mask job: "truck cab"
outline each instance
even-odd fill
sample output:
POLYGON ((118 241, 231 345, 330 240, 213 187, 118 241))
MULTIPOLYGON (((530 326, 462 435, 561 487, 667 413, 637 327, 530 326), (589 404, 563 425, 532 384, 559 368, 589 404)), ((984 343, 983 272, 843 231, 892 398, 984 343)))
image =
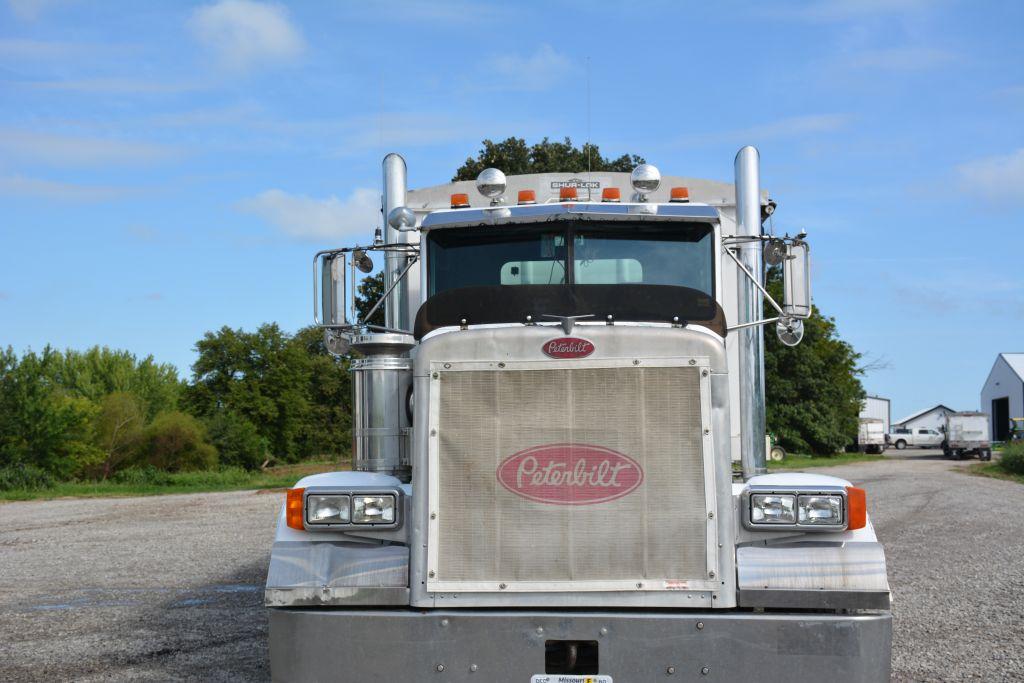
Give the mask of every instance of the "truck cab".
POLYGON ((762 327, 771 324, 785 344, 799 343, 803 319, 810 315, 809 248, 804 236, 765 235, 762 222, 776 207, 760 190, 757 151, 747 147, 736 156, 736 185, 668 176, 646 163, 627 173, 506 175, 488 168, 477 180, 407 191, 405 161, 395 154, 385 157, 381 236, 369 244, 321 251, 314 258, 314 312, 332 352, 353 357, 353 471, 308 476, 288 491, 275 538, 267 581, 272 676, 279 680, 337 679, 622 682, 665 678, 808 678, 828 669, 830 680, 888 680, 891 633, 885 559, 867 514, 866 492, 832 476, 766 472, 762 327), (357 271, 370 272, 373 254, 384 258, 384 326, 355 319, 352 297, 357 271), (778 303, 763 289, 765 264, 784 269, 785 297, 778 303))

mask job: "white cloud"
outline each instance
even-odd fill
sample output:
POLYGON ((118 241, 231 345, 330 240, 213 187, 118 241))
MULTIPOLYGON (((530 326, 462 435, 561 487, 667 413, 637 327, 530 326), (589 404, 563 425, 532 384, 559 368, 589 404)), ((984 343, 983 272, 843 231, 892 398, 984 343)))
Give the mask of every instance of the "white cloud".
POLYGON ((131 192, 127 189, 107 186, 84 185, 33 178, 17 175, 15 176, 0 177, 0 195, 21 198, 30 198, 63 201, 101 201, 119 198, 131 192))
POLYGON ((76 137, 37 132, 19 129, 0 128, 0 153, 34 163, 40 163, 57 166, 124 165, 144 164, 163 161, 180 156, 179 150, 160 145, 112 139, 76 137))
POLYGON ((242 70, 261 64, 287 63, 296 60, 305 50, 305 41, 300 30, 290 20, 287 8, 281 5, 244 0, 220 0, 216 3, 198 8, 189 20, 189 27, 196 39, 208 49, 215 53, 222 64, 229 69, 242 70))
POLYGON ((681 139, 681 143, 689 145, 726 143, 747 144, 758 144, 767 140, 798 137, 831 132, 844 128, 852 119, 851 115, 831 113, 795 116, 745 128, 702 135, 689 135, 681 139))
POLYGON ((853 68, 874 69, 881 69, 893 71, 917 71, 930 69, 948 64, 956 60, 956 55, 948 51, 935 48, 921 47, 899 47, 885 49, 871 50, 852 54, 849 58, 847 64, 853 68))
POLYGON ((1007 155, 990 157, 969 162, 961 165, 956 168, 962 190, 983 199, 998 203, 1007 203, 1024 199, 1024 148, 1020 148, 1007 155))
POLYGON ((513 54, 501 55, 491 58, 484 69, 489 81, 488 86, 495 89, 536 91, 549 89, 562 81, 574 71, 574 65, 568 57, 558 52, 548 44, 543 44, 533 54, 526 56, 513 54))
POLYGON ((380 222, 380 196, 378 191, 359 187, 343 200, 333 196, 322 199, 290 194, 278 189, 272 189, 239 203, 238 208, 243 211, 253 213, 291 237, 307 239, 338 238, 349 236, 358 236, 369 239, 380 222))

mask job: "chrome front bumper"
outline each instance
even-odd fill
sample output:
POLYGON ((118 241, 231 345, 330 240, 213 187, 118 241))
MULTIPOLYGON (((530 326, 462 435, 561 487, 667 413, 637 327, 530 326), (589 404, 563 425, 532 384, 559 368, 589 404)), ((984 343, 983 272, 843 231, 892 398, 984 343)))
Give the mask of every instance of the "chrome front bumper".
POLYGON ((270 650, 272 677, 274 681, 456 681, 529 683, 533 675, 545 673, 545 647, 548 640, 597 641, 599 672, 619 683, 642 681, 805 681, 888 681, 890 676, 891 618, 889 613, 850 615, 729 612, 682 613, 625 611, 605 612, 545 612, 458 610, 441 611, 273 608, 270 617, 270 650))

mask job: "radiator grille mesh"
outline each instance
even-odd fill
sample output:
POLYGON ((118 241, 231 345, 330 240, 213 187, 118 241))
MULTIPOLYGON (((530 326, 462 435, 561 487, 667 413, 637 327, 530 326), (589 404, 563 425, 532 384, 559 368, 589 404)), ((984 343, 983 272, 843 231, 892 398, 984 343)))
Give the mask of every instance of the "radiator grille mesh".
POLYGON ((439 526, 438 581, 520 582, 525 581, 601 581, 658 579, 705 579, 707 553, 699 371, 697 367, 589 367, 580 369, 546 370, 456 371, 442 374, 438 426, 439 526), (560 505, 533 501, 506 490, 495 475, 501 463, 514 454, 536 446, 567 443, 596 445, 627 455, 641 466, 645 478, 635 490, 620 499, 589 505, 560 505))

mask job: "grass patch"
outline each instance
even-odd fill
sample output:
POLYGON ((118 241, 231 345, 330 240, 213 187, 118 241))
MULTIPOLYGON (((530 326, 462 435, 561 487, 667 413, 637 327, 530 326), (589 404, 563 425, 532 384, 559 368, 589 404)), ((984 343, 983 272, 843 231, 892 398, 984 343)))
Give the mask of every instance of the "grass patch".
POLYGON ((208 471, 173 473, 145 470, 129 470, 116 478, 106 481, 83 481, 61 482, 45 488, 12 489, 0 491, 0 501, 11 501, 61 498, 139 496, 261 489, 281 489, 291 487, 299 479, 310 474, 350 469, 350 462, 308 462, 269 468, 258 471, 248 471, 238 468, 208 471))
POLYGON ((1003 470, 999 463, 991 462, 980 462, 969 465, 965 468, 956 468, 962 469, 968 473, 973 475, 1013 481, 1024 485, 1024 475, 1010 473, 1003 470))
POLYGON ((788 454, 782 462, 769 461, 767 465, 769 470, 797 470, 806 468, 834 466, 854 463, 886 460, 885 456, 859 453, 845 453, 832 456, 814 456, 802 454, 788 454))

